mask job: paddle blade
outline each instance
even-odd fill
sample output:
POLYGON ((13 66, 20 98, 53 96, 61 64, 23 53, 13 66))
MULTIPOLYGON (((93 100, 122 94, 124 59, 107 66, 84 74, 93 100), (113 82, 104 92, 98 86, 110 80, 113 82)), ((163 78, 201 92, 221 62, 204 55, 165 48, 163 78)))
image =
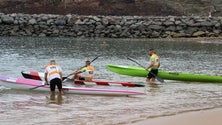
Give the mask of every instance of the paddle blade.
POLYGON ((135 87, 144 87, 146 85, 139 84, 135 84, 135 87))
POLYGON ((62 77, 62 79, 63 81, 69 77, 62 77))
POLYGON ((156 79, 162 83, 164 82, 164 80, 160 78, 157 76, 156 75, 156 79))

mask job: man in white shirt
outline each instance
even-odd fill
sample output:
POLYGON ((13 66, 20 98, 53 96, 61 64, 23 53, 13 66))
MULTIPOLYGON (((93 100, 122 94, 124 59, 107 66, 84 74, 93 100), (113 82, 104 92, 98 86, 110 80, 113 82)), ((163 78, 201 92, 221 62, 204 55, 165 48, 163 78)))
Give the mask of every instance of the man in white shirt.
POLYGON ((56 64, 55 60, 51 60, 49 66, 46 67, 45 72, 45 80, 47 84, 51 84, 50 85, 51 94, 55 94, 55 88, 57 85, 58 90, 59 88, 59 93, 62 94, 64 94, 62 88, 62 71, 61 67, 56 64))

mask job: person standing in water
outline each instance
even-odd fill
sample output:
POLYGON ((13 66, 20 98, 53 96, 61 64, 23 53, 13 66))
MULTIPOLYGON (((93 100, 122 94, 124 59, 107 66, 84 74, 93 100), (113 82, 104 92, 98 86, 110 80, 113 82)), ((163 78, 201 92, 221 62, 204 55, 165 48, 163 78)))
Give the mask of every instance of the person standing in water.
POLYGON ((52 93, 54 96, 55 92, 55 87, 57 86, 58 89, 60 94, 64 94, 62 88, 62 71, 61 67, 56 64, 55 60, 51 60, 49 65, 46 67, 45 72, 45 78, 46 84, 50 84, 51 95, 52 93))
POLYGON ((150 49, 148 53, 149 53, 150 57, 150 65, 145 69, 148 70, 149 70, 149 72, 146 79, 146 82, 151 83, 155 82, 156 77, 158 74, 158 69, 160 66, 160 62, 159 57, 156 53, 155 55, 154 49, 150 49))

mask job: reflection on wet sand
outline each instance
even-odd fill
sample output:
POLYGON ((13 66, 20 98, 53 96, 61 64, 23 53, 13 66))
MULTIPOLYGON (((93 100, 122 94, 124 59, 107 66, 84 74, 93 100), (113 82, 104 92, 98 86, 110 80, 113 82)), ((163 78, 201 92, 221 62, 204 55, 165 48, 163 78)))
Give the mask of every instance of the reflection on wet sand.
POLYGON ((155 93, 159 93, 160 91, 160 87, 161 89, 160 85, 154 84, 149 84, 146 86, 147 92, 148 92, 153 95, 155 95, 155 93))
POLYGON ((52 94, 51 93, 50 98, 47 98, 46 96, 48 104, 55 104, 62 105, 63 103, 63 98, 61 94, 56 95, 58 94, 52 94))

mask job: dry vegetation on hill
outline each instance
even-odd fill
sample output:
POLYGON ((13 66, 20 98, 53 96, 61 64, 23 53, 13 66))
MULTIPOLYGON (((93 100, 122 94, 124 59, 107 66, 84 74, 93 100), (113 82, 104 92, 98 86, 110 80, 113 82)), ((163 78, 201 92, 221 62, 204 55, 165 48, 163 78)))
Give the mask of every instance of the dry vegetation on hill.
POLYGON ((176 16, 187 15, 208 15, 209 12, 216 16, 222 15, 222 0, 0 0, 0 12, 5 13, 19 13, 38 14, 42 13, 49 14, 70 14, 68 13, 83 15, 126 15, 157 16, 165 16, 172 15, 176 16))

